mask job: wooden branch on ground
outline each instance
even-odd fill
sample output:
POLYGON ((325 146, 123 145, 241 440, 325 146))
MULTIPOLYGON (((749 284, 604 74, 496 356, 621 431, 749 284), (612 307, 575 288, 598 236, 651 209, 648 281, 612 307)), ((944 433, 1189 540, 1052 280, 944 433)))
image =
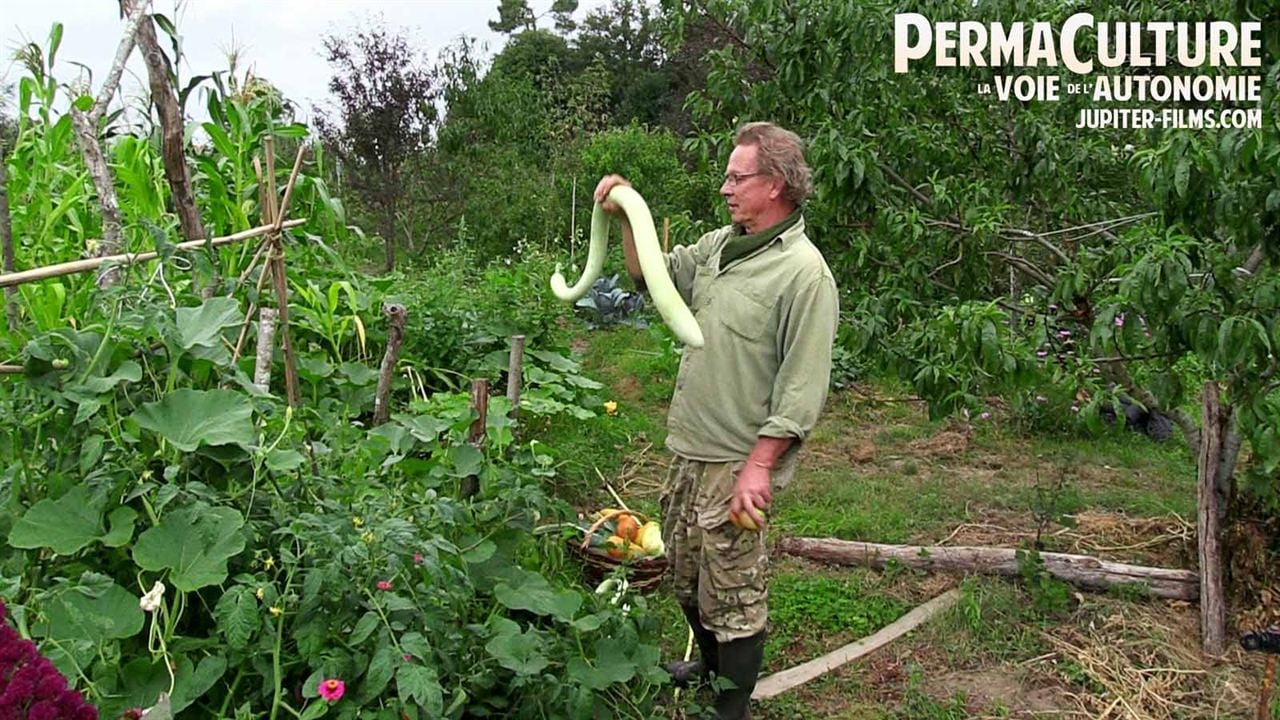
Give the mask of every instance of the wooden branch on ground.
MULTIPOLYGON (((199 210, 195 202, 191 179, 184 152, 184 122, 179 108, 177 94, 170 80, 171 67, 160 46, 150 16, 138 25, 136 39, 147 67, 152 100, 160 117, 162 133, 162 156, 165 174, 170 187, 183 238, 188 241, 204 239, 205 233, 199 210)), ((140 18, 148 15, 139 0, 125 0, 126 11, 140 18)))
POLYGON ((1217 479, 1224 426, 1218 384, 1214 381, 1207 381, 1204 386, 1202 428, 1198 458, 1198 519, 1197 528, 1200 577, 1200 607, 1202 644, 1204 653, 1214 656, 1222 656, 1226 646, 1226 608, 1220 540, 1220 521, 1217 479))
MULTIPOLYGON (((74 261, 17 272, 0 274, 0 287, 11 287, 30 282, 94 270, 106 263, 132 264, 152 260, 158 258, 160 253, 153 251, 138 253, 127 253, 74 261)), ((272 226, 267 224, 227 236, 176 244, 174 250, 192 250, 202 248, 206 246, 219 247, 266 234, 271 231, 272 226)), ((296 219, 284 222, 283 227, 287 229, 306 224, 306 219, 296 219)))
POLYGON ((406 319, 406 308, 399 304, 386 304, 383 310, 388 319, 388 338, 385 353, 380 367, 379 378, 376 392, 372 425, 376 427, 389 421, 390 407, 390 395, 395 369, 399 359, 404 338, 404 330, 406 319))
POLYGON ((265 392, 269 391, 277 316, 276 311, 270 308, 262 308, 259 314, 257 344, 253 382, 260 389, 265 392))
MULTIPOLYGON (((11 219, 7 189, 6 160, 4 148, 0 145, 0 252, 3 258, 3 273, 10 274, 14 272, 16 263, 12 234, 11 219)), ((19 309, 17 303, 15 287, 5 287, 6 311, 10 332, 17 332, 19 309)))
POLYGON ((774 697, 874 651, 909 632, 930 619, 953 606, 960 596, 959 589, 951 589, 909 612, 894 622, 870 636, 856 641, 818 658, 760 680, 752 694, 752 700, 761 700, 774 697))
MULTIPOLYGON (((935 571, 975 572, 1018 577, 1020 570, 1016 550, 1007 548, 954 546, 938 547, 893 545, 814 538, 786 538, 779 542, 779 549, 785 553, 834 564, 882 567, 891 560, 907 567, 935 571)), ((1101 560, 1089 556, 1041 551, 1040 556, 1048 572, 1061 579, 1084 588, 1102 590, 1112 586, 1141 585, 1153 596, 1187 600, 1198 598, 1199 583, 1196 573, 1186 570, 1146 567, 1101 560)))

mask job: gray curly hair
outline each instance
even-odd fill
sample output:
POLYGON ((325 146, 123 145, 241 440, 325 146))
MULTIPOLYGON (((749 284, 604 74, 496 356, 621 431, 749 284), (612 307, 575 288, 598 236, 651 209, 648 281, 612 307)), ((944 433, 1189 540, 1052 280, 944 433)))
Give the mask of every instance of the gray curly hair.
POLYGON ((735 145, 756 145, 759 149, 759 171, 784 179, 784 197, 799 206, 813 193, 812 172, 804 159, 804 143, 797 134, 768 122, 752 122, 741 126, 736 132, 735 145))

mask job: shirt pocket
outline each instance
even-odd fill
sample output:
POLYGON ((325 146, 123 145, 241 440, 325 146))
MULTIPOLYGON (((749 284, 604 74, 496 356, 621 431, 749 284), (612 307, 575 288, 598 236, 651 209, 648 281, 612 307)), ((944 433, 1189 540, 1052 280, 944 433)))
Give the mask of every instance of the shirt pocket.
POLYGON ((727 330, 740 338, 753 343, 760 341, 765 337, 765 331, 769 326, 772 313, 771 308, 736 289, 727 288, 716 301, 722 304, 719 315, 720 320, 727 330))

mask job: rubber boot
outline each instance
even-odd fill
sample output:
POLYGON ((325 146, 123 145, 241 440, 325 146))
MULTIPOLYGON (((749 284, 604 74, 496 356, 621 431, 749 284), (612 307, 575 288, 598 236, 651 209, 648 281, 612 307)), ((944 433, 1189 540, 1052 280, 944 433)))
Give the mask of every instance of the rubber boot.
POLYGON ((765 641, 767 632, 763 631, 756 635, 719 644, 719 675, 731 681, 736 687, 720 691, 715 702, 717 720, 749 720, 751 695, 756 685, 763 658, 765 641))
POLYGON ((677 661, 666 664, 664 668, 672 676, 674 685, 678 687, 686 687, 705 679, 713 672, 718 672, 718 658, 719 646, 713 632, 704 627, 700 619, 699 611, 697 605, 681 605, 682 609, 693 632, 699 651, 700 659, 688 661, 677 661))

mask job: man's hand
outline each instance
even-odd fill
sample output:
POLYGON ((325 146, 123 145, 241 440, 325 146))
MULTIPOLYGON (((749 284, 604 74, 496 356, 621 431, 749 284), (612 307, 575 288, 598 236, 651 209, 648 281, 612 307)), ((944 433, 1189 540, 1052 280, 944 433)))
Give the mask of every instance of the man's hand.
POLYGON ((772 503, 770 469, 750 460, 739 472, 736 481, 730 506, 730 512, 749 517, 759 527, 763 527, 766 519, 756 510, 766 510, 772 503))
POLYGON ((603 177, 598 183, 594 193, 594 202, 602 204, 602 209, 609 213, 617 215, 622 213, 621 207, 615 202, 606 199, 610 191, 617 186, 622 186, 631 187, 631 183, 623 177, 615 174, 611 174, 603 177))

